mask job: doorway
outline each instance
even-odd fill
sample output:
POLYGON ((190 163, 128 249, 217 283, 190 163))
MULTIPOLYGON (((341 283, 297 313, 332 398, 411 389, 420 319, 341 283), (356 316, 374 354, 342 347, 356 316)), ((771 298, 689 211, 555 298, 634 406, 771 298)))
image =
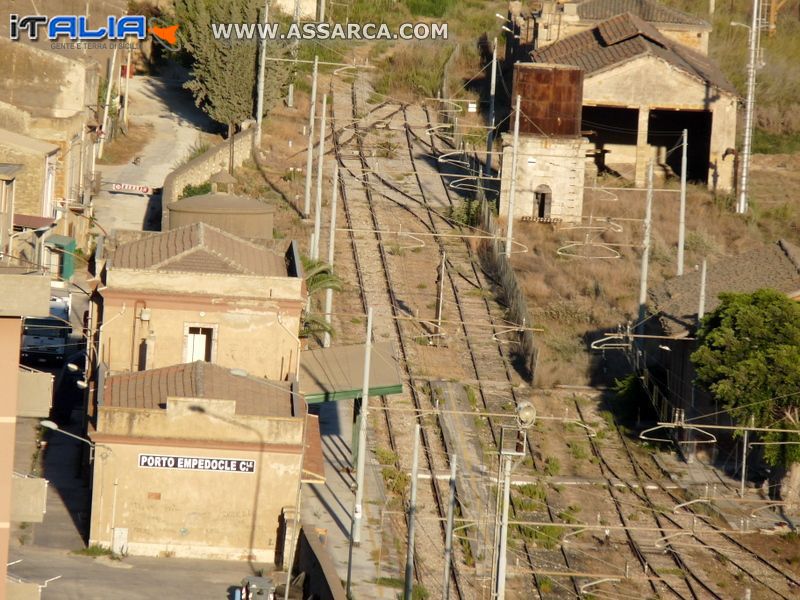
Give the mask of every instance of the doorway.
POLYGON ((534 192, 534 218, 543 219, 549 219, 551 213, 552 195, 551 188, 548 186, 543 184, 538 186, 534 192))

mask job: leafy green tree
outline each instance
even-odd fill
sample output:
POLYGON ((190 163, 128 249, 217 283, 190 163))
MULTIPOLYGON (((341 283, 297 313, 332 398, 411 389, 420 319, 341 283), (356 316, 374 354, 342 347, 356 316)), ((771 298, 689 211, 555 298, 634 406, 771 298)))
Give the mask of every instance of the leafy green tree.
POLYGON ((309 309, 313 306, 313 302, 319 292, 329 289, 341 292, 343 285, 341 278, 335 274, 331 265, 320 260, 313 260, 304 256, 302 260, 306 286, 309 298, 309 307, 303 314, 301 326, 301 336, 306 337, 318 333, 334 333, 322 314, 313 312, 309 309))
MULTIPOLYGON (((212 119, 228 126, 228 133, 231 144, 236 125, 254 116, 258 70, 258 43, 254 40, 232 40, 214 39, 212 24, 260 23, 263 3, 250 0, 175 0, 175 17, 180 26, 178 33, 181 43, 192 59, 191 78, 184 86, 193 92, 196 105, 206 112, 212 119)), ((265 71, 265 86, 264 109, 265 115, 281 96, 283 89, 291 73, 286 63, 267 60, 265 71)), ((272 58, 284 56, 288 51, 286 44, 278 41, 267 41, 267 56, 272 58)), ((233 161, 233 145, 231 145, 231 164, 233 161)))
MULTIPOLYGON (((756 426, 800 430, 800 305, 775 290, 763 289, 750 294, 721 294, 719 307, 704 319, 698 334, 699 348, 690 356, 697 372, 698 381, 717 398, 739 424, 747 424, 752 417, 756 426)), ((765 445, 765 458, 769 464, 787 466, 800 460, 800 445, 765 445)), ((769 433, 762 436, 765 442, 800 442, 800 435, 769 433)))

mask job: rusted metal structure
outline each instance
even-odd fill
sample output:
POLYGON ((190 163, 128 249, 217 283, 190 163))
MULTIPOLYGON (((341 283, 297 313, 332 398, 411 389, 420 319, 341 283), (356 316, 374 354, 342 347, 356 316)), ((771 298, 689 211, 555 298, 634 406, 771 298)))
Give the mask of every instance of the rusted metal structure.
POLYGON ((512 98, 521 95, 521 107, 520 134, 562 137, 576 137, 580 135, 583 91, 583 72, 580 68, 568 65, 529 63, 518 63, 514 65, 513 90, 512 98))

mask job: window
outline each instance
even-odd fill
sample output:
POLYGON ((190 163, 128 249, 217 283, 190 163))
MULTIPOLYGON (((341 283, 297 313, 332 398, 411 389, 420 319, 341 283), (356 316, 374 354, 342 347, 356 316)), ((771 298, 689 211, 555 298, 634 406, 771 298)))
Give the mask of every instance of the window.
POLYGON ((186 324, 184 338, 184 362, 188 363, 198 361, 213 362, 215 355, 215 349, 217 333, 216 325, 194 324, 186 324))

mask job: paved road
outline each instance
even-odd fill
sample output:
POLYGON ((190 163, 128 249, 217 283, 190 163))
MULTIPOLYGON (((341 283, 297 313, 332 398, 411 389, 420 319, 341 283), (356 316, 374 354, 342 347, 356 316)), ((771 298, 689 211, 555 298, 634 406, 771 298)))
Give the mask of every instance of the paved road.
POLYGON ((194 106, 192 97, 182 86, 183 81, 179 73, 160 77, 142 76, 130 80, 130 123, 152 124, 152 138, 140 154, 140 161, 138 165, 131 162, 123 165, 98 165, 96 169, 102 173, 103 189, 93 200, 96 220, 106 229, 160 229, 160 198, 124 193, 113 193, 108 189, 110 183, 117 182, 161 188, 165 178, 186 155, 197 141, 202 132, 211 128, 211 122, 201 111, 194 106))
POLYGON ((232 599, 234 586, 249 573, 247 563, 240 562, 132 557, 127 557, 120 561, 76 555, 64 550, 27 546, 11 548, 9 561, 20 561, 8 568, 10 576, 41 585, 56 576, 61 578, 48 582, 40 597, 44 600, 78 600, 112 598, 116 600, 152 600, 158 598, 204 599, 215 600, 232 599))

